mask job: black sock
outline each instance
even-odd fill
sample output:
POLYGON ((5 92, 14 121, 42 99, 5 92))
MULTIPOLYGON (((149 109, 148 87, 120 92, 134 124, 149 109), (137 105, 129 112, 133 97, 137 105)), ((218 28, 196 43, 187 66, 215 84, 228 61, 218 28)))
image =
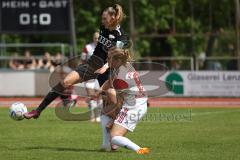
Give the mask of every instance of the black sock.
POLYGON ((69 98, 69 95, 60 95, 60 97, 63 101, 64 100, 69 98))
POLYGON ((41 112, 53 101, 58 97, 61 96, 68 97, 64 95, 63 96, 63 92, 65 89, 62 85, 61 83, 58 83, 45 97, 41 103, 36 110, 40 112, 41 112))

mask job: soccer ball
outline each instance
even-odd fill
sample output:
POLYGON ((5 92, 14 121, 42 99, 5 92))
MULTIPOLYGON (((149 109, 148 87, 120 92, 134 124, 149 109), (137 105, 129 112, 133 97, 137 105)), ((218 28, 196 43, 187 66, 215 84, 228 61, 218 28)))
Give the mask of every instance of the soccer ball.
POLYGON ((17 121, 21 120, 25 119, 24 118, 23 114, 27 113, 27 108, 23 103, 19 102, 16 102, 12 104, 10 108, 10 117, 15 120, 17 121))

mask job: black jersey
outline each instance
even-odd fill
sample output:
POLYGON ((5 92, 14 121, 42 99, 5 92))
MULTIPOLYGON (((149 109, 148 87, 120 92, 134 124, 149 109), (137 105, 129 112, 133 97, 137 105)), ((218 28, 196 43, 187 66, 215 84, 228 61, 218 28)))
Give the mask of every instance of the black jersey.
POLYGON ((103 26, 101 26, 100 29, 100 33, 97 45, 94 51, 93 55, 94 55, 102 59, 105 64, 106 62, 108 49, 114 46, 115 46, 117 41, 122 41, 124 40, 126 36, 124 35, 123 31, 119 25, 115 30, 109 31, 111 30, 107 29, 103 26))
POLYGON ((123 48, 128 39, 126 35, 124 35, 122 30, 119 25, 116 29, 111 31, 107 29, 103 26, 101 26, 100 29, 100 33, 97 45, 94 51, 92 56, 89 58, 85 64, 81 64, 77 67, 75 71, 79 73, 80 77, 85 81, 92 79, 96 79, 97 78, 101 86, 108 78, 109 72, 109 70, 107 71, 103 74, 98 74, 94 73, 97 69, 101 68, 106 62, 109 48, 113 47, 114 46, 119 46, 123 48), (120 45, 117 44, 122 44, 120 45))

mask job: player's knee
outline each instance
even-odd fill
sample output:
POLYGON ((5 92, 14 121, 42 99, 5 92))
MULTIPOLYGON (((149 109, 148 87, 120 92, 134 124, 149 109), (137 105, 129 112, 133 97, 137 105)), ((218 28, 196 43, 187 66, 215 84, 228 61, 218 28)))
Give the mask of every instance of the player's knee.
POLYGON ((121 136, 123 135, 119 132, 115 131, 111 131, 110 134, 111 138, 115 137, 116 136, 121 136))
POLYGON ((71 81, 72 80, 66 79, 65 78, 62 82, 62 85, 66 88, 71 87, 73 85, 71 81))
POLYGON ((114 131, 113 133, 111 130, 110 135, 111 139, 116 135, 114 131))

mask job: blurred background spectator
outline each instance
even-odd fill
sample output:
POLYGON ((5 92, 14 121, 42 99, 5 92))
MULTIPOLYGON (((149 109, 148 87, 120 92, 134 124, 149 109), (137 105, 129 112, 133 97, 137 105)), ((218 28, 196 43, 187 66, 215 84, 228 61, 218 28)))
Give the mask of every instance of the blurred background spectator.
POLYGON ((24 56, 25 56, 23 61, 24 63, 24 68, 27 69, 36 69, 36 62, 35 58, 34 58, 29 50, 26 50, 24 54, 24 56))
POLYGON ((43 69, 52 70, 50 71, 54 70, 54 67, 52 63, 52 57, 50 53, 49 52, 45 52, 43 58, 41 59, 39 59, 38 63, 38 67, 36 68, 41 69, 43 69))
POLYGON ((57 53, 56 54, 52 61, 52 65, 55 67, 61 64, 62 64, 62 63, 64 59, 63 55, 59 52, 57 53))
POLYGON ((23 61, 20 59, 19 60, 19 55, 16 51, 16 53, 14 53, 10 61, 9 60, 9 65, 11 69, 16 70, 20 70, 24 69, 23 61))

